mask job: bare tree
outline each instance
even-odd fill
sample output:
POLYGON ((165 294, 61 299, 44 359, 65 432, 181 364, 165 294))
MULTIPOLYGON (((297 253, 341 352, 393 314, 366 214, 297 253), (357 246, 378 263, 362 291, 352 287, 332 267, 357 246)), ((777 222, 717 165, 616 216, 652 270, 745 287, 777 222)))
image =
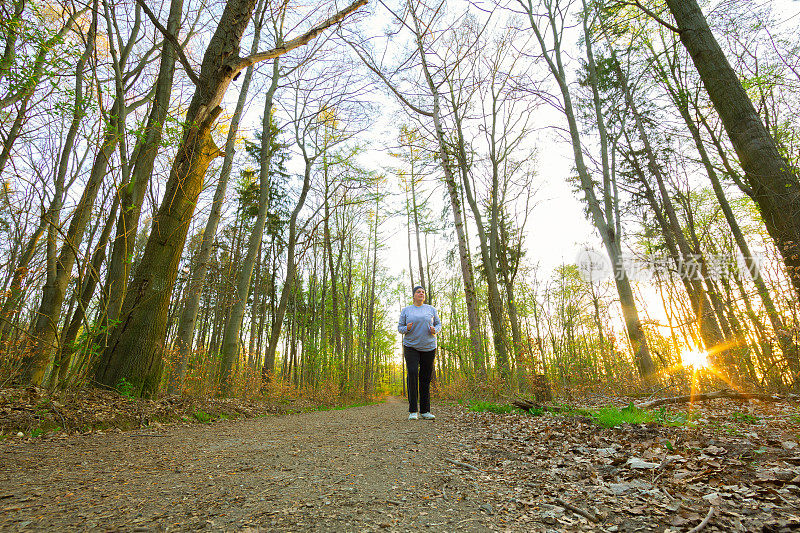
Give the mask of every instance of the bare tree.
POLYGON ((148 396, 155 393, 159 384, 162 366, 160 346, 164 339, 168 307, 189 225, 207 168, 211 161, 222 154, 214 142, 211 131, 221 111, 220 103, 232 79, 250 65, 277 57, 310 41, 329 27, 336 24, 365 4, 367 0, 359 0, 326 20, 299 37, 285 42, 281 47, 242 58, 238 53, 240 43, 253 11, 255 0, 228 0, 216 30, 206 50, 199 75, 195 75, 188 64, 184 65, 191 77, 196 78, 196 91, 188 108, 181 142, 167 184, 164 198, 155 216, 152 232, 123 303, 119 324, 113 330, 95 379, 99 385, 114 388, 123 378, 131 383, 139 394, 148 396))

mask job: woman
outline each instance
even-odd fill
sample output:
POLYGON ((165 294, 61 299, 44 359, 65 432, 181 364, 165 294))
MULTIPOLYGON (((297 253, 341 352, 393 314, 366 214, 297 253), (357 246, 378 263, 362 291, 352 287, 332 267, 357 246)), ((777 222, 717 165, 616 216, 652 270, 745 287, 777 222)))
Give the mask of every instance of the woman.
POLYGON ((441 331, 441 324, 436 309, 432 306, 424 303, 426 295, 425 290, 422 286, 418 285, 413 288, 413 304, 404 308, 401 312, 397 331, 404 335, 403 340, 404 357, 406 362, 409 406, 409 420, 416 420, 420 418, 430 420, 436 419, 434 415, 430 413, 430 384, 432 376, 436 349, 436 335, 441 331), (417 405, 417 397, 419 393, 419 416, 417 405))

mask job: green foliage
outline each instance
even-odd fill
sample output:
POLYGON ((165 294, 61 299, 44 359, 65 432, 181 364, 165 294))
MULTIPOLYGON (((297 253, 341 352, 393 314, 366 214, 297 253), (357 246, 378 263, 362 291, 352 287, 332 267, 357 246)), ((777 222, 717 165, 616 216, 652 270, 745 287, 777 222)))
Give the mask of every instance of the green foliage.
POLYGON ((757 424, 760 422, 760 418, 754 415, 746 413, 740 412, 734 412, 732 415, 732 419, 735 421, 748 424, 757 424))
POLYGON ((615 427, 624 424, 635 424, 655 422, 657 417, 651 412, 639 409, 632 404, 622 409, 614 407, 605 407, 590 413, 596 423, 604 427, 615 427))
POLYGON ((665 426, 674 426, 693 425, 693 423, 699 416, 695 413, 685 413, 681 412, 671 413, 667 412, 665 408, 662 407, 656 415, 656 422, 665 426))
MULTIPOLYGON (((571 412, 575 414, 583 414, 599 425, 610 428, 619 426, 623 424, 642 424, 653 423, 665 426, 680 426, 690 424, 696 417, 697 415, 681 413, 669 413, 663 408, 656 412, 640 409, 631 403, 622 409, 615 407, 603 407, 596 410, 589 411, 577 410, 571 412)), ((671 443, 668 443, 666 448, 671 449, 671 443)))
POLYGON ((193 417, 198 421, 202 423, 209 423, 213 420, 213 416, 201 409, 199 409, 193 413, 193 417))
POLYGON ((44 434, 44 430, 41 428, 36 428, 31 431, 31 437, 36 438, 44 434))
POLYGON ((117 384, 115 388, 120 395, 129 398, 136 398, 136 386, 123 377, 117 384))
POLYGON ((537 416, 535 417, 541 416, 544 414, 545 410, 543 407, 539 406, 535 406, 530 409, 527 410, 528 414, 532 416, 537 416))

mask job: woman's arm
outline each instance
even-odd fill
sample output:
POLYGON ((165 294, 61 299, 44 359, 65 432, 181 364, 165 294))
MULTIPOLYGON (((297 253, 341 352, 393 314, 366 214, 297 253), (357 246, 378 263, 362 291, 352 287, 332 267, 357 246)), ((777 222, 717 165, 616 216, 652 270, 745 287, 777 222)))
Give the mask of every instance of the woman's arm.
POLYGON ((438 316, 438 314, 435 308, 433 308, 433 326, 436 333, 437 334, 441 331, 442 327, 442 324, 438 316))
POLYGON ((398 331, 399 333, 404 335, 408 332, 407 329, 407 320, 405 310, 404 308, 401 312, 398 324, 398 331))

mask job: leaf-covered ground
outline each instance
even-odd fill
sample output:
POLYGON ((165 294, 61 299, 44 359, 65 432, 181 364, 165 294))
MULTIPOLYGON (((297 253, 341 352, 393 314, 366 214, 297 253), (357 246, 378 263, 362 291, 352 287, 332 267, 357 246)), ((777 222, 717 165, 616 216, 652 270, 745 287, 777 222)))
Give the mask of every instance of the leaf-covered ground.
POLYGON ((110 391, 86 389, 51 394, 39 387, 0 389, 0 439, 21 438, 59 438, 69 435, 95 432, 127 430, 170 423, 185 423, 208 422, 213 419, 263 416, 308 408, 310 404, 303 402, 258 402, 235 399, 193 398, 178 396, 170 396, 155 400, 132 399, 110 391))
POLYGON ((703 531, 800 531, 800 412, 796 404, 750 401, 719 400, 693 406, 690 417, 686 415, 687 406, 677 406, 666 412, 666 418, 693 420, 681 427, 665 427, 654 424, 624 425, 609 429, 600 427, 584 416, 566 416, 548 413, 540 417, 467 412, 459 417, 459 426, 471 434, 478 433, 454 458, 482 470, 471 473, 481 485, 495 492, 496 512, 514 529, 525 523, 533 530, 578 531, 687 531, 699 525, 714 507, 703 531), (564 508, 571 505, 577 512, 564 508))
MULTIPOLYGON (((797 404, 753 401, 717 400, 692 407, 677 405, 664 413, 666 419, 690 419, 678 428, 643 423, 603 429, 586 416, 546 412, 541 416, 472 412, 457 404, 435 404, 436 421, 407 421, 404 401, 392 397, 385 403, 348 409, 197 423, 197 410, 216 416, 224 411, 216 402, 201 404, 176 399, 142 403, 101 392, 85 404, 64 404, 35 390, 17 391, 0 404, 5 435, 9 435, 9 412, 30 425, 12 427, 24 437, 9 436, 0 445, 0 530, 85 529, 111 531, 189 530, 314 531, 608 531, 612 532, 689 531, 705 522, 701 531, 800 531, 800 413, 797 404), (104 426, 89 433, 55 433, 33 438, 29 433, 51 414, 68 428, 104 419, 104 426), (115 430, 114 420, 124 420, 132 430, 115 430)), ((231 415, 256 416, 277 408, 242 402, 223 402, 231 415)))

